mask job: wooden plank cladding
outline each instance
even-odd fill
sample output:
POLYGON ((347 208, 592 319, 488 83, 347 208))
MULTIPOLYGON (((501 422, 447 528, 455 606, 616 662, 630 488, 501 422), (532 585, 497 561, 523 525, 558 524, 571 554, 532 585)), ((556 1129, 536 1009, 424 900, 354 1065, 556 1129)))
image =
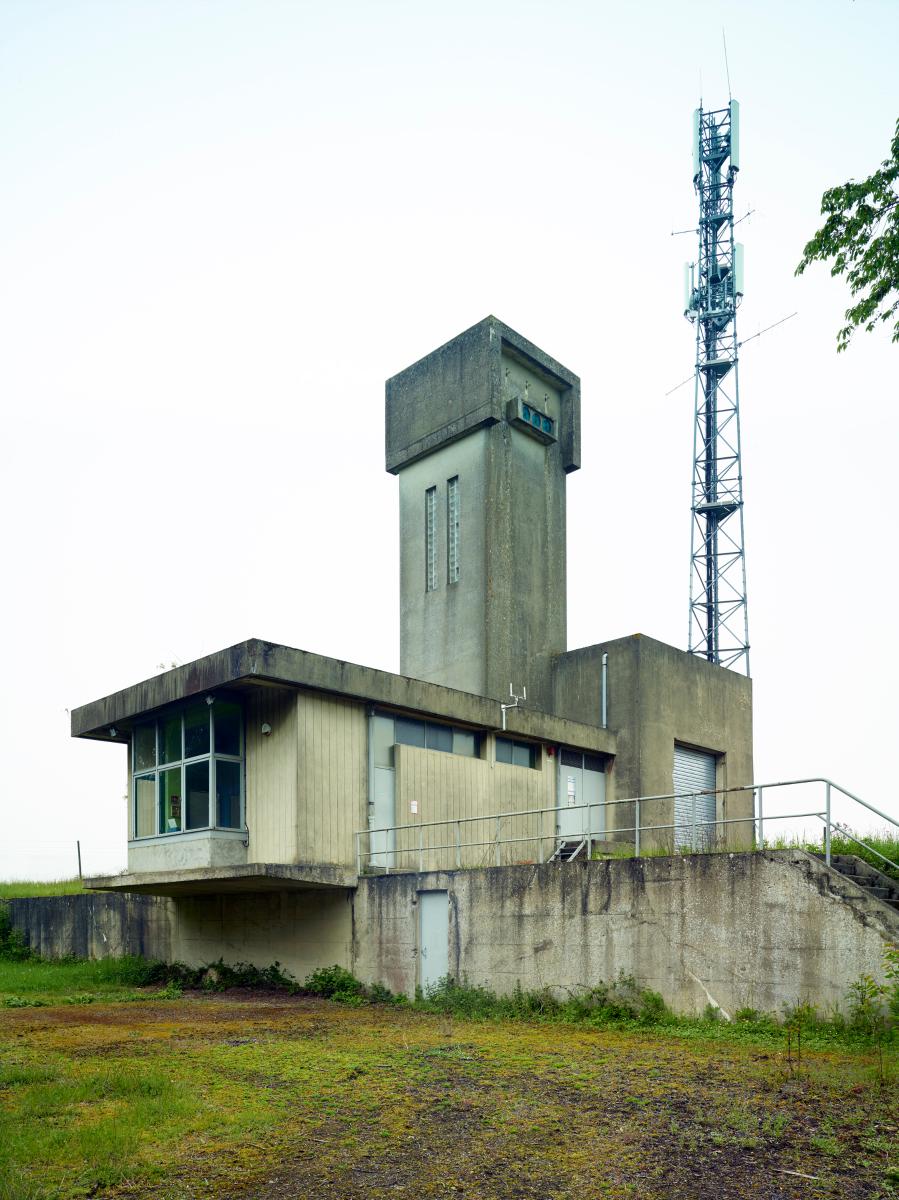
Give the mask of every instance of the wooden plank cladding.
POLYGON ((247 823, 250 831, 249 862, 352 864, 355 860, 354 830, 365 824, 367 808, 367 720, 364 706, 326 696, 287 689, 264 688, 252 693, 247 706, 246 759, 247 823), (262 733, 263 725, 271 726, 270 732, 262 733))
POLYGON ((368 733, 365 707, 359 704, 313 693, 300 692, 297 701, 298 772, 298 841, 302 862, 351 863, 355 861, 354 831, 362 827, 367 818, 368 733))
MULTIPOLYGON (((397 825, 396 862, 397 869, 430 870, 455 866, 470 867, 493 866, 498 862, 494 841, 497 831, 496 814, 554 806, 555 778, 552 761, 540 756, 537 770, 507 765, 483 758, 469 758, 402 745, 395 747, 397 825), (457 839, 463 848, 457 854, 457 839)), ((555 813, 500 819, 499 863, 503 865, 540 861, 553 840, 555 813)))

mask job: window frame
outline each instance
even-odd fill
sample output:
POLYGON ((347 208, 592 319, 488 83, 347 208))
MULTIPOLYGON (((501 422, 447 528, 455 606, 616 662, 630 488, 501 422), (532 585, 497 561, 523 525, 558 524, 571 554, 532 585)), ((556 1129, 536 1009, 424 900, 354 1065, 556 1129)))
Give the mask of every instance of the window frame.
POLYGON ((219 832, 243 834, 245 827, 245 768, 246 746, 244 711, 239 701, 217 696, 209 708, 209 734, 208 751, 185 758, 186 742, 185 715, 198 704, 196 700, 165 709, 149 720, 136 723, 131 732, 131 766, 129 806, 129 841, 139 841, 201 833, 219 832), (239 808, 237 825, 227 826, 218 824, 217 761, 237 763, 239 767, 239 808), (209 780, 207 824, 186 828, 187 811, 186 778, 188 767, 201 763, 207 763, 209 780), (238 740, 239 754, 233 755, 215 749, 215 707, 218 700, 234 705, 239 709, 238 740), (161 829, 161 777, 165 772, 177 769, 180 773, 180 808, 178 829, 161 829), (138 781, 153 779, 153 833, 138 833, 138 781), (160 761, 161 724, 175 717, 180 720, 180 758, 164 763, 160 761), (135 748, 137 731, 151 725, 154 730, 154 766, 137 770, 135 748))
POLYGON ((389 710, 375 709, 372 716, 386 718, 394 723, 392 749, 399 745, 441 754, 449 754, 455 757, 473 760, 483 760, 484 754, 485 736, 482 730, 454 725, 449 723, 389 710), (411 726, 420 727, 423 742, 419 744, 410 740, 402 741, 397 738, 397 727, 401 721, 411 726), (444 731, 449 734, 451 741, 450 748, 429 744, 429 731, 434 731, 437 736, 444 731), (457 748, 457 736, 472 740, 472 753, 457 748))
POLYGON ((459 476, 456 475, 447 480, 447 584, 452 585, 458 583, 461 573, 460 546, 461 542, 461 521, 459 476))
POLYGON ((513 738, 496 735, 494 741, 494 761, 502 765, 514 766, 529 769, 540 769, 541 762, 540 745, 536 743, 528 742, 513 738), (497 756, 497 748, 501 745, 508 745, 510 749, 510 757, 508 761, 497 756), (524 751, 528 754, 529 760, 527 764, 515 761, 515 750, 524 751))
POLYGON ((438 588, 437 545, 437 489, 435 485, 426 489, 425 494, 425 589, 426 593, 435 592, 438 588))

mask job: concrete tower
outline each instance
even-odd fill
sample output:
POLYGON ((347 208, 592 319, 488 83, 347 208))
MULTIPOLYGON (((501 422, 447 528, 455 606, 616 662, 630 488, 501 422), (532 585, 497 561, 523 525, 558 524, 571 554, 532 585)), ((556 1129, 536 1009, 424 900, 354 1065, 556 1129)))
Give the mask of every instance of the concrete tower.
POLYGON ((578 377, 491 315, 386 382, 386 469, 400 478, 401 596, 401 673, 500 700, 526 685, 529 705, 552 708, 551 661, 566 650, 566 474, 580 467, 580 386, 578 377))

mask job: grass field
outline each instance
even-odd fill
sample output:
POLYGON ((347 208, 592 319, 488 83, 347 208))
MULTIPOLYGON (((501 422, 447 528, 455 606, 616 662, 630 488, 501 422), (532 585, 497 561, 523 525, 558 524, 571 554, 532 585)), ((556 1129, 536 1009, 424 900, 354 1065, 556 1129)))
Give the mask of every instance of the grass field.
POLYGON ((49 881, 0 881, 0 899, 66 895, 80 893, 84 890, 80 878, 49 881))
MULTIPOLYGON (((403 1007, 354 1007, 274 993, 187 994, 167 1000, 148 990, 142 1003, 112 1003, 98 981, 95 1003, 0 1010, 0 1200, 63 1200, 86 1196, 134 1200, 249 1200, 256 1197, 411 1198, 462 1197, 508 1200, 641 1197, 650 1200, 798 1200, 810 1197, 859 1200, 899 1196, 899 1061, 887 1058, 888 1083, 881 1088, 871 1048, 805 1049, 801 1066, 787 1056, 781 1034, 753 1040, 656 1029, 621 1031, 524 1022, 466 1021, 403 1007)), ((60 976, 60 989, 86 985, 83 976, 60 976)), ((3 964, 4 987, 10 970, 28 964, 3 964)), ((92 964, 44 965, 60 971, 92 964)))
POLYGON ((64 1001, 85 1003, 102 1000, 143 997, 144 993, 134 991, 145 981, 146 969, 143 960, 136 958, 93 960, 76 959, 59 962, 28 958, 21 961, 0 961, 0 1006, 9 1006, 11 1001, 19 1000, 32 1004, 50 1004, 64 1001))

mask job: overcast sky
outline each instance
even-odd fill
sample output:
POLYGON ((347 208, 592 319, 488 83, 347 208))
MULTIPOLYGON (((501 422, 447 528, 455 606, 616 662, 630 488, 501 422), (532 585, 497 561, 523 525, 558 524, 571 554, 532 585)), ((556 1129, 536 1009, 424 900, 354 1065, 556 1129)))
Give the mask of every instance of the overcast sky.
POLYGON ((88 872, 125 865, 125 754, 121 748, 69 740, 67 710, 251 635, 390 670, 398 669, 398 482, 383 471, 383 380, 492 312, 582 376, 584 469, 569 478, 569 647, 641 632, 684 648, 687 632, 693 386, 664 395, 693 370, 695 333, 682 316, 682 264, 694 255, 696 206, 691 177, 691 111, 728 101, 721 32, 726 25, 732 88, 742 107, 742 167, 735 195, 746 252, 746 296, 738 318, 742 338, 798 309, 799 316, 744 347, 741 370, 747 561, 757 781, 823 773, 897 815, 896 489, 898 348, 880 331, 837 357, 834 340, 849 293, 823 266, 793 278, 826 186, 869 174, 886 155, 899 107, 899 7, 894 0, 812 0, 794 3, 362 2, 1 0, 0 7, 2 430, 3 825, 0 878, 69 876, 80 837, 88 872))

